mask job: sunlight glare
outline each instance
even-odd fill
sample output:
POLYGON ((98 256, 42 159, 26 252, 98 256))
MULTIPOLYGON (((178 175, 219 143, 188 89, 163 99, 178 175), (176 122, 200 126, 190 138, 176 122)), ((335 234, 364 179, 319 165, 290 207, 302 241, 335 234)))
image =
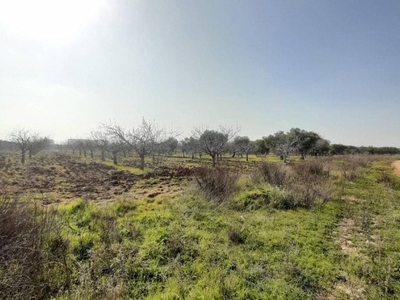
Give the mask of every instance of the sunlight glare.
POLYGON ((41 40, 53 39, 62 40, 68 40, 75 37, 93 20, 99 15, 104 6, 104 1, 100 0, 70 0, 66 1, 50 0, 14 0, 10 1, 4 0, 0 0, 0 27, 2 27, 11 34, 41 40))

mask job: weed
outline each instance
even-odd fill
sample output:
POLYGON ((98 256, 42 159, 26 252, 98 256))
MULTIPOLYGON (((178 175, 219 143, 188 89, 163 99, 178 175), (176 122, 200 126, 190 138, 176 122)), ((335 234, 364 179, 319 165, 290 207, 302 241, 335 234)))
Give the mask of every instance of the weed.
POLYGON ((219 203, 223 202, 226 198, 232 194, 234 190, 239 177, 238 173, 224 168, 212 168, 202 167, 195 170, 194 175, 195 180, 201 192, 209 199, 214 200, 219 203))

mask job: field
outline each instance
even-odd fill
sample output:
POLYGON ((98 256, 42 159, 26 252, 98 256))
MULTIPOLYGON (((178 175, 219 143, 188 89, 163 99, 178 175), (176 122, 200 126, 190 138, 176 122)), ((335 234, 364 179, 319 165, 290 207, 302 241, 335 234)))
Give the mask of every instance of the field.
POLYGON ((400 178, 394 172, 392 163, 400 158, 391 156, 348 156, 308 158, 303 162, 295 158, 286 166, 275 157, 242 159, 222 158, 215 170, 207 167, 211 161, 205 156, 202 160, 177 157, 153 157, 146 161, 147 168, 141 172, 136 158, 122 158, 119 165, 69 154, 53 153, 38 154, 23 166, 18 161, 18 154, 0 155, 0 299, 287 299, 400 299, 400 178))

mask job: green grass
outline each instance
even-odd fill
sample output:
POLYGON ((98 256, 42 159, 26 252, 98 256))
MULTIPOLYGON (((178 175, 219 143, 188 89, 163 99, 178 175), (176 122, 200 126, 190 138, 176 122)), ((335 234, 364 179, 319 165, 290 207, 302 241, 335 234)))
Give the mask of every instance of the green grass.
MULTIPOLYGON (((344 159, 342 163, 334 162, 331 172, 335 181, 335 190, 330 200, 323 205, 317 201, 311 208, 275 209, 274 203, 286 195, 284 190, 273 188, 264 182, 255 182, 244 174, 237 184, 235 192, 222 203, 216 203, 202 196, 194 185, 189 185, 180 196, 173 198, 163 197, 162 201, 146 198, 139 200, 124 199, 102 206, 80 199, 56 209, 55 216, 59 225, 48 241, 52 262, 47 265, 43 280, 47 282, 45 298, 62 299, 320 299, 335 299, 398 299, 400 291, 400 178, 392 174, 389 160, 381 160, 368 163, 367 167, 357 169, 357 174, 351 180, 343 177, 342 166, 348 163, 344 159), (348 252, 342 249, 346 242, 348 252)), ((116 166, 122 170, 137 172, 135 168, 116 166)))

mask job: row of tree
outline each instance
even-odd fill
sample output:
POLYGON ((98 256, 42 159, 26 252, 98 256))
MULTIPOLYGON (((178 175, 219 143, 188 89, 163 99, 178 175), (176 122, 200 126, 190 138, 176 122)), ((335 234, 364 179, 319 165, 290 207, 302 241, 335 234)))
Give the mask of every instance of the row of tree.
MULTIPOLYGON (((85 156, 89 153, 93 159, 95 151, 100 151, 102 160, 106 159, 106 155, 113 159, 114 164, 118 164, 118 157, 134 152, 140 159, 139 167, 144 170, 145 164, 145 157, 164 154, 172 155, 180 151, 184 157, 189 154, 193 159, 197 153, 201 157, 204 153, 211 157, 213 167, 221 156, 228 153, 233 157, 238 156, 248 158, 249 154, 266 155, 272 152, 279 156, 285 163, 289 155, 299 155, 302 160, 308 155, 316 156, 352 154, 400 154, 400 149, 393 147, 357 147, 338 144, 332 144, 315 132, 293 128, 287 132, 280 131, 252 142, 247 136, 238 136, 239 129, 220 126, 217 131, 206 128, 194 128, 190 137, 178 141, 179 132, 168 131, 163 127, 159 127, 153 122, 149 122, 143 119, 141 124, 128 130, 115 123, 104 123, 96 130, 91 132, 90 137, 83 139, 70 139, 65 143, 59 146, 59 150, 71 150, 85 156)), ((45 136, 22 129, 11 133, 11 142, 18 147, 21 153, 21 162, 24 163, 27 151, 30 157, 41 150, 49 149, 52 144, 52 140, 45 136)))
POLYGON ((52 140, 46 136, 41 136, 40 134, 24 129, 14 130, 10 135, 11 141, 16 147, 18 147, 21 153, 21 163, 23 164, 25 163, 26 153, 28 153, 30 158, 35 154, 50 147, 50 145, 54 144, 53 140, 52 140))

